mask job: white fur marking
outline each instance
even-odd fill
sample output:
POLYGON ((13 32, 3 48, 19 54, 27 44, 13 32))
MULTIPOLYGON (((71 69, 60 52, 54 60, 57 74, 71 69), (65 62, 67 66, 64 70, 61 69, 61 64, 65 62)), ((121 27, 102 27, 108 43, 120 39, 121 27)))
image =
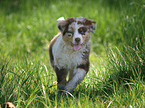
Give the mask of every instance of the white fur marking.
POLYGON ((65 17, 61 17, 57 19, 58 22, 66 20, 63 18, 65 17))
POLYGON ((77 84, 79 84, 84 78, 86 74, 86 71, 83 69, 77 68, 79 69, 75 69, 74 71, 74 75, 75 74, 72 80, 70 80, 66 86, 65 90, 66 89, 69 93, 70 92, 74 89, 76 88, 77 84))
POLYGON ((68 26, 71 27, 75 28, 75 30, 73 38, 73 44, 77 44, 76 43, 75 39, 78 38, 80 38, 80 44, 84 43, 83 42, 83 37, 82 36, 78 31, 78 29, 83 25, 77 24, 77 22, 74 22, 70 25, 68 26))

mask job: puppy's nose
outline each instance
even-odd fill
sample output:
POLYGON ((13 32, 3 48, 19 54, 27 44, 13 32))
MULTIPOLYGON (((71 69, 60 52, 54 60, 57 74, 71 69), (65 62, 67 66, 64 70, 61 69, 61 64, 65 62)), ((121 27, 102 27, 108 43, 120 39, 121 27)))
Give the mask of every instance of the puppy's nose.
POLYGON ((75 38, 75 40, 78 44, 80 42, 80 38, 75 38))

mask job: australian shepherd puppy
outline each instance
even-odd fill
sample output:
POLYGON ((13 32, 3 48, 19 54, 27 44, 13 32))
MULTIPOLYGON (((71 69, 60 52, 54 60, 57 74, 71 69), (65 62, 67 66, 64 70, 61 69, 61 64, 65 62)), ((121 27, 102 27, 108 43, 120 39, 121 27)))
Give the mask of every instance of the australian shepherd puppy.
POLYGON ((72 18, 74 17, 72 17, 59 22, 58 24, 58 28, 60 31, 51 41, 49 48, 49 52, 50 60, 52 66, 57 76, 57 87, 59 91, 60 91, 64 90, 68 92, 72 92, 76 87, 84 78, 89 70, 89 61, 90 47, 91 41, 90 37, 90 32, 95 32, 96 28, 96 22, 92 20, 82 17, 72 18), (66 79, 67 75, 69 75, 69 77, 68 82, 66 79))

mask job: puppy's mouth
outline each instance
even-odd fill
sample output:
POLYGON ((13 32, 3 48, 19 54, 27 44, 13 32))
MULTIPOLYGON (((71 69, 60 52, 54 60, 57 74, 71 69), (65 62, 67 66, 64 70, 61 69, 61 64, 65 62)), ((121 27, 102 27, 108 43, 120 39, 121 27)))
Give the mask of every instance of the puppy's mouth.
POLYGON ((80 50, 82 46, 80 45, 82 44, 74 44, 73 46, 74 50, 78 51, 79 50, 80 50))

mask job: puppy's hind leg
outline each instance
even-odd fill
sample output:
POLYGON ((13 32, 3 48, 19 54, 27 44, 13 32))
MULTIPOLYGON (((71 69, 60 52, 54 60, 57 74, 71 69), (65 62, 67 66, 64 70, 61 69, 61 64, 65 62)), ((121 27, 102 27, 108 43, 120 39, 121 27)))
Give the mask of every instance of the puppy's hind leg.
POLYGON ((77 68, 73 70, 75 71, 71 74, 70 74, 69 78, 70 76, 68 83, 66 85, 65 90, 69 92, 72 92, 74 88, 75 89, 77 85, 78 84, 83 80, 86 75, 87 71, 81 68, 77 68))

